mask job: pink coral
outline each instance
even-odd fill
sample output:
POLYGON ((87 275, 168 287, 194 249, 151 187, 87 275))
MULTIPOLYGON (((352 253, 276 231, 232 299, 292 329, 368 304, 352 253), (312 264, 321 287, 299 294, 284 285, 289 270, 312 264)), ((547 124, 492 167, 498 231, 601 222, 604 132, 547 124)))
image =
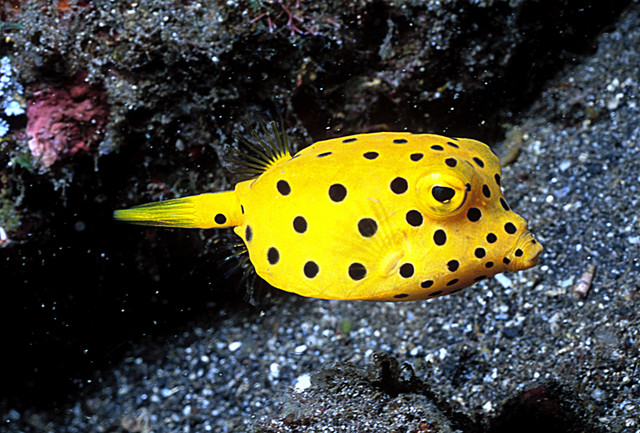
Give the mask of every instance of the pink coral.
POLYGON ((28 122, 26 127, 27 133, 30 137, 29 146, 32 154, 44 168, 48 168, 61 158, 73 155, 80 151, 87 151, 100 140, 100 135, 106 122, 109 111, 105 100, 103 91, 84 82, 84 75, 77 75, 67 86, 48 87, 34 91, 33 95, 28 104, 27 109, 28 122))

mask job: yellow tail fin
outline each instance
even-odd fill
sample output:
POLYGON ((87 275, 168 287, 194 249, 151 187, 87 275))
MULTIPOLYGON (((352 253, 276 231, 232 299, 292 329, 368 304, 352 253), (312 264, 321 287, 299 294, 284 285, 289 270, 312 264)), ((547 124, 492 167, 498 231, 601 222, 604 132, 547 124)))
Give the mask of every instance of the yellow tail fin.
POLYGON ((237 226, 242 224, 243 220, 241 206, 238 202, 235 190, 216 193, 209 193, 141 205, 128 209, 114 211, 114 218, 118 220, 143 225, 184 228, 208 228, 237 226))

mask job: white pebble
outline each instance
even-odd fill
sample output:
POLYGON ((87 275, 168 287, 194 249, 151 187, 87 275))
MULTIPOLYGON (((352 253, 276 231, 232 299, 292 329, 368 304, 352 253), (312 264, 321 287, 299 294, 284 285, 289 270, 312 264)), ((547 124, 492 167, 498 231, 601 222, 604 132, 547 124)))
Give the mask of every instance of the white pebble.
POLYGON ((512 286, 512 282, 511 281, 508 277, 503 274, 498 274, 493 277, 505 288, 508 288, 512 286))
POLYGON ((233 342, 228 345, 228 349, 232 352, 234 352, 238 350, 241 347, 242 343, 238 341, 234 341, 236 342, 233 342))
POLYGON ((296 379, 296 384, 295 382, 294 388, 296 392, 301 392, 307 389, 311 386, 310 375, 308 374, 303 374, 296 379))
POLYGON ((565 160, 561 162, 559 166, 559 169, 564 172, 565 171, 569 168, 571 167, 571 162, 567 160, 565 160))
POLYGON ((270 370, 270 376, 275 379, 276 377, 277 379, 280 375, 280 366, 278 363, 274 362, 272 363, 271 363, 269 368, 270 370))
POLYGON ((448 354, 448 351, 444 348, 440 348, 438 352, 438 356, 440 360, 444 360, 448 354))
POLYGON ((574 276, 570 276, 560 281, 559 285, 563 288, 567 288, 574 284, 574 276))

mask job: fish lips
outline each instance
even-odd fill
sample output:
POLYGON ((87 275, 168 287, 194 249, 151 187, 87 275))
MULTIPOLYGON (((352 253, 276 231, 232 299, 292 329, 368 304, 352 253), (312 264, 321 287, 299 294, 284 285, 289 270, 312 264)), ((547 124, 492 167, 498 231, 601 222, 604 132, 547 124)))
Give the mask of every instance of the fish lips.
POLYGON ((519 237, 511 251, 505 256, 505 262, 508 261, 507 266, 507 271, 518 271, 530 268, 536 265, 540 254, 543 250, 542 246, 529 231, 524 231, 519 237))

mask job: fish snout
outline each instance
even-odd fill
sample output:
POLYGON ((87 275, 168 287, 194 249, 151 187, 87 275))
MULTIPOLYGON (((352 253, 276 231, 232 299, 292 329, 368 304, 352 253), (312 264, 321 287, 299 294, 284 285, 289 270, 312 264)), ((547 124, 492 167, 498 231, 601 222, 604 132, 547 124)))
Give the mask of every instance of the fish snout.
POLYGON ((509 261, 507 266, 507 270, 512 271, 517 271, 531 268, 537 264, 539 255, 543 250, 542 246, 529 231, 527 231, 521 234, 513 249, 509 253, 506 257, 509 261))

